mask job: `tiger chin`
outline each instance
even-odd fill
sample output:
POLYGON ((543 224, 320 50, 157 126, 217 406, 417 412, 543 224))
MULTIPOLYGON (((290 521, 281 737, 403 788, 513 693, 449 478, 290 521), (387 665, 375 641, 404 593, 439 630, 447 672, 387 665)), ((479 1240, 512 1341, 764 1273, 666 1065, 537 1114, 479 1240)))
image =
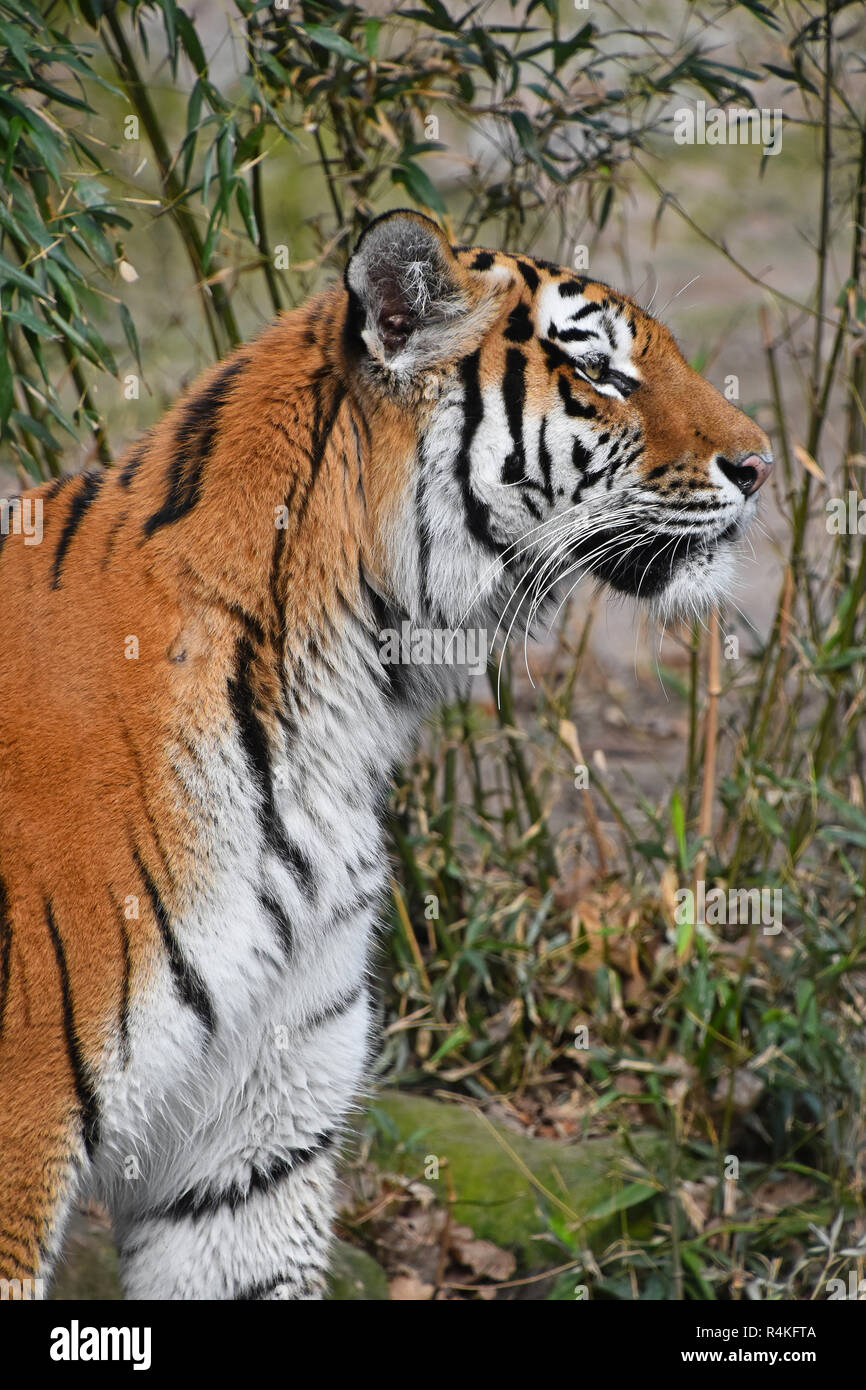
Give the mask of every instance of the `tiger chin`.
POLYGON ((369 224, 338 283, 281 318, 204 375, 112 468, 57 480, 27 495, 42 515, 42 543, 0 534, 0 1153, 0 1277, 50 1278, 73 1203, 92 1195, 110 1208, 127 1298, 316 1299, 326 1289, 335 1165, 373 1045, 369 963, 388 879, 383 819, 391 766, 406 753, 443 678, 440 669, 381 660, 382 629, 481 627, 524 598, 529 619, 584 573, 643 600, 688 610, 726 592, 732 552, 772 462, 766 435, 686 364, 667 329, 625 296, 563 268, 519 254, 452 246, 431 220, 399 211, 369 224))

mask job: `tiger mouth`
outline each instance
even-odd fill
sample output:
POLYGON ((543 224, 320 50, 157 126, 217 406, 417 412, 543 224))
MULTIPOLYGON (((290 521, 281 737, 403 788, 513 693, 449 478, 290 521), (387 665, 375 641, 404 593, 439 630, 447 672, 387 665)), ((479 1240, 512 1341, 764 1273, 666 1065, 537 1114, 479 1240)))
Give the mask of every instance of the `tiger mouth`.
POLYGON ((578 565, 585 559, 588 571, 618 592, 649 599, 659 595, 682 568, 691 561, 710 562, 720 548, 736 541, 742 533, 742 521, 738 517, 721 532, 711 536, 697 532, 669 531, 659 530, 636 539, 622 540, 616 530, 602 530, 579 540, 572 549, 571 562, 578 565))

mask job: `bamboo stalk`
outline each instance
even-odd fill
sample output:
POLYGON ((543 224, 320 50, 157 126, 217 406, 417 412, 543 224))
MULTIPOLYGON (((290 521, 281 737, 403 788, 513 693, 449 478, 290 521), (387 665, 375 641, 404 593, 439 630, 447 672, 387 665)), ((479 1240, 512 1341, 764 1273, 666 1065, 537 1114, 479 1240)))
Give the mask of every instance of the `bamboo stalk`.
POLYGON ((706 838, 711 834, 713 802, 715 793, 717 753, 719 699, 721 694, 719 620, 718 610, 714 607, 709 615, 707 708, 705 726, 704 755, 704 770, 698 827, 700 838, 706 838))
MULTIPOLYGON (((606 876, 608 872, 608 853, 609 847, 602 832, 589 786, 580 788, 586 821, 595 847, 601 875, 606 876)), ((560 736, 574 757, 576 764, 586 766, 574 721, 562 721, 560 728, 560 736)))
POLYGON ((426 990, 431 994, 431 986, 420 949, 405 904, 401 891, 396 881, 392 877, 391 884, 391 891, 401 925, 412 956, 422 982, 426 990))
POLYGON ((238 343, 240 336, 231 305, 223 287, 217 283, 211 288, 207 285, 204 263, 204 244, 192 215, 185 201, 186 191, 177 175, 168 145, 116 10, 110 7, 103 16, 113 39, 116 51, 106 45, 115 67, 142 122, 153 150, 171 216, 180 234, 195 274, 215 354, 219 358, 227 349, 238 343))
MULTIPOLYGON (((721 691, 719 614, 717 608, 713 607, 708 618, 708 673, 704 739, 704 763, 698 823, 698 834, 702 845, 695 859, 693 882, 694 899, 696 903, 700 900, 698 885, 705 875, 708 855, 706 843, 712 831, 712 816, 716 777, 719 700, 721 691)), ((690 953, 693 939, 692 935, 686 955, 690 953)))
POLYGON ((685 813, 687 822, 692 820, 698 753, 698 711, 700 636, 698 624, 694 622, 691 633, 689 659, 689 724, 688 728, 685 813))
POLYGON ((262 267, 274 311, 279 314, 284 307, 279 280, 275 271, 266 229, 265 214, 260 161, 255 161, 251 171, 251 189, 252 205, 258 231, 258 249, 262 257, 262 267))
POLYGON ((539 874, 539 885, 544 893, 548 889, 550 880, 558 878, 558 864, 549 834, 543 820, 543 812, 518 741, 512 690, 509 676, 497 683, 496 673, 490 668, 487 674, 493 694, 498 720, 508 739, 508 764, 519 786, 530 820, 530 824, 538 827, 537 836, 539 874))

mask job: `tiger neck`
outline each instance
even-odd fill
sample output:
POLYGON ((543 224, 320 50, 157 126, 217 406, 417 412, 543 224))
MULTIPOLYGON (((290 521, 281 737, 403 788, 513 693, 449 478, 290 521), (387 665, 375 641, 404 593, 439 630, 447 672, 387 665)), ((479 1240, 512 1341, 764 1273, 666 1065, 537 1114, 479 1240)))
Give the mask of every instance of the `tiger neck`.
MULTIPOLYGON (((303 775, 321 782, 322 796, 359 798, 366 786, 374 802, 381 797, 382 774, 407 748, 434 693, 423 672, 381 663, 382 633, 397 628, 407 615, 382 595, 388 588, 376 574, 382 560, 376 530, 402 480, 415 440, 407 421, 387 403, 357 399, 337 351, 345 306, 338 292, 331 292, 283 317, 221 367, 231 385, 219 407, 200 498, 190 516, 175 526, 157 529, 146 548, 161 567, 170 567, 184 610, 208 610, 225 634, 220 642, 235 718, 252 753, 265 747, 284 761, 302 760, 308 747, 316 754, 303 775)), ((149 491, 151 515, 172 459, 154 450, 149 491)), ((196 393, 174 409, 164 433, 175 450, 196 393)), ((219 383, 219 369, 199 389, 205 393, 219 383)))
MULTIPOLYGON (((383 399, 359 398, 338 351, 346 298, 333 290, 279 320, 212 374, 169 414, 147 459, 146 563, 172 574, 182 614, 207 611, 209 628, 221 628, 219 660, 213 666, 214 709, 227 680, 235 725, 241 732, 250 763, 272 776, 277 765, 296 793, 305 781, 318 788, 306 801, 320 808, 350 800, 381 808, 383 779, 410 746, 425 711, 453 689, 455 669, 415 662, 400 644, 395 662, 383 648, 390 634, 402 638, 410 607, 416 625, 427 621, 410 597, 397 602, 388 581, 384 536, 405 537, 408 569, 413 570, 417 528, 410 475, 423 425, 415 415, 383 399), (209 437, 200 493, 189 514, 164 526, 166 479, 176 476, 178 449, 200 419, 209 437)), ((185 495, 183 473, 174 493, 185 495)))

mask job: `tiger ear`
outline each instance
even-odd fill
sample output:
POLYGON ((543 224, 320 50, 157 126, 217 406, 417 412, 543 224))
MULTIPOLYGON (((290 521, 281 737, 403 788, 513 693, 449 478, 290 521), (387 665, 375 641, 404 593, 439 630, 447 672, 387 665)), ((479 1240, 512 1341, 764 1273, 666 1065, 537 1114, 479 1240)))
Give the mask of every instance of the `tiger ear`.
POLYGON ((469 270, 458 261, 443 231, 431 219, 407 209, 377 217, 363 232, 346 269, 345 282, 349 295, 349 325, 355 337, 361 339, 369 354, 400 380, 471 352, 495 318, 506 283, 502 277, 469 270))

